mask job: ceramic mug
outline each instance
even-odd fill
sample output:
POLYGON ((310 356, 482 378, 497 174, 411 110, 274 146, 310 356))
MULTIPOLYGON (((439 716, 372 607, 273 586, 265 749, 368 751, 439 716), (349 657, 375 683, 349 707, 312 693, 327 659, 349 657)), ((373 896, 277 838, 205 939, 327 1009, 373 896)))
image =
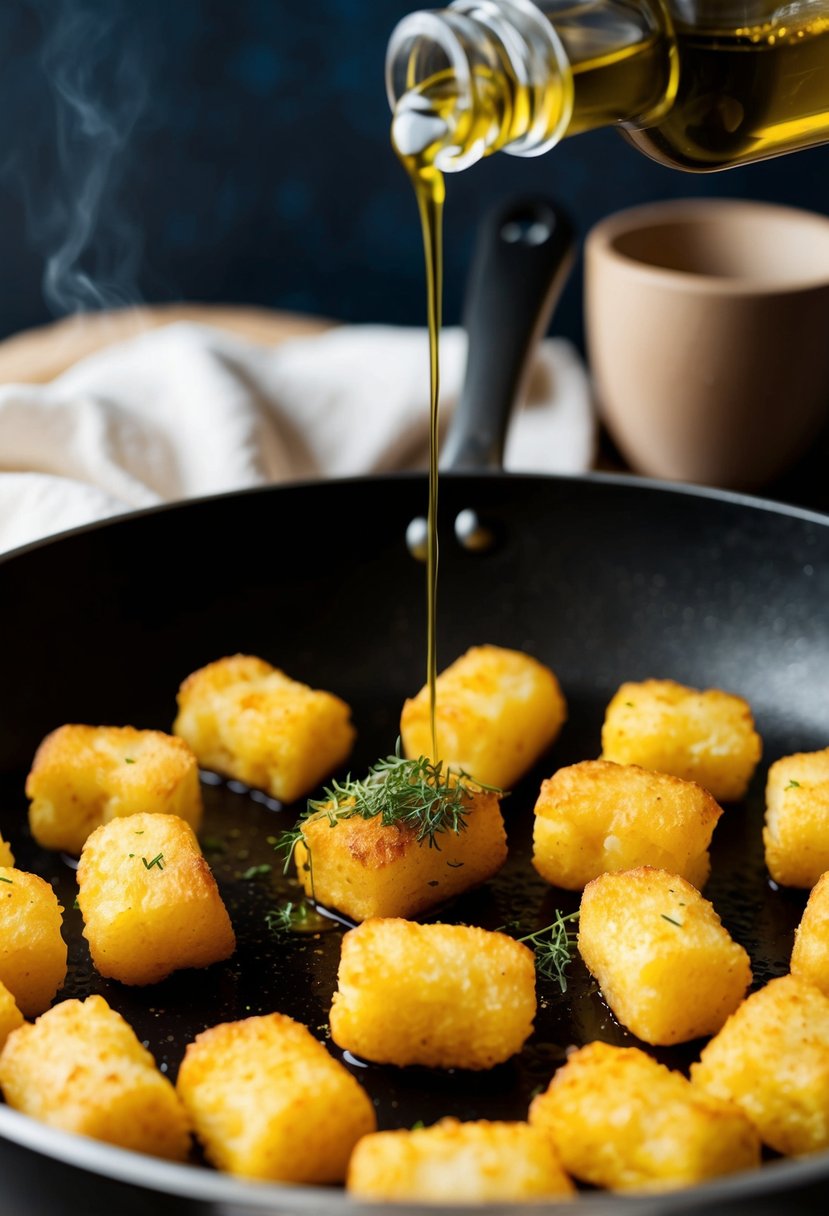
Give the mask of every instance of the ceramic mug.
POLYGON ((757 489, 783 472, 803 454, 821 427, 829 408, 829 218, 810 212, 758 202, 707 199, 659 203, 616 214, 596 225, 587 238, 585 256, 585 302, 588 351, 600 410, 610 435, 633 469, 651 476, 735 488, 757 489))

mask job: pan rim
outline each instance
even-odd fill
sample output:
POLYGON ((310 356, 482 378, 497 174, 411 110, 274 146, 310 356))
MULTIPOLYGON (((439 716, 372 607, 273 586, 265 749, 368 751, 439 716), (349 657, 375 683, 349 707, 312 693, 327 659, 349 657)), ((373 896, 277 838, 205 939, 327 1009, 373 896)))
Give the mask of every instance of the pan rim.
MULTIPOLYGON (((349 1216, 365 1211, 376 1212, 377 1206, 353 1197, 341 1188, 240 1178, 201 1166, 167 1161, 50 1126, 0 1103, 0 1137, 41 1155, 109 1179, 157 1193, 199 1201, 240 1204, 252 1212, 307 1211, 315 1214, 334 1212, 349 1216)), ((689 1210, 712 1211, 710 1204, 784 1193, 792 1186, 827 1180, 829 1151, 810 1156, 769 1161, 756 1168, 671 1191, 600 1192, 579 1194, 579 1211, 606 1215, 627 1211, 634 1215, 630 1204, 636 1203, 636 1216, 667 1216, 689 1210)), ((403 1216, 443 1210, 501 1216, 517 1216, 536 1206, 548 1211, 572 1211, 572 1204, 543 1199, 538 1205, 523 1203, 452 1204, 393 1203, 393 1211, 403 1216)))
MULTIPOLYGON (((352 1214, 377 1210, 337 1188, 242 1179, 197 1166, 166 1161, 51 1127, 0 1103, 0 1137, 43 1156, 128 1185, 191 1200, 237 1205, 234 1210, 352 1214)), ((829 1180, 829 1151, 805 1158, 773 1160, 756 1169, 671 1192, 620 1195, 608 1192, 581 1195, 579 1206, 589 1213, 671 1214, 706 1207, 716 1203, 782 1193, 791 1188, 829 1180)), ((739 492, 615 473, 590 473, 579 475, 516 473, 489 470, 478 472, 446 472, 447 481, 499 480, 578 486, 591 484, 728 504, 829 527, 829 514, 739 492)), ((426 484, 425 473, 408 472, 392 475, 297 481, 242 489, 155 505, 84 524, 28 543, 0 555, 0 565, 60 542, 164 512, 193 510, 204 505, 282 491, 395 485, 408 482, 426 484)), ((486 1212, 488 1216, 515 1216, 527 1210, 527 1204, 443 1205, 394 1204, 401 1216, 446 1211, 486 1212)), ((549 1200, 539 1205, 546 1211, 564 1210, 562 1204, 549 1200)))
MULTIPOLYGON (((582 485, 589 484, 622 487, 723 503, 739 507, 746 507, 825 526, 829 525, 829 513, 744 492, 660 479, 626 473, 598 472, 571 474, 516 472, 500 469, 441 471, 441 479, 448 481, 498 480, 582 485)), ((203 505, 267 494, 316 489, 376 486, 420 481, 427 484, 427 473, 423 471, 406 471, 397 473, 331 478, 304 479, 229 490, 214 494, 182 498, 124 512, 53 533, 0 553, 0 567, 9 561, 60 541, 166 512, 176 512, 203 505)))

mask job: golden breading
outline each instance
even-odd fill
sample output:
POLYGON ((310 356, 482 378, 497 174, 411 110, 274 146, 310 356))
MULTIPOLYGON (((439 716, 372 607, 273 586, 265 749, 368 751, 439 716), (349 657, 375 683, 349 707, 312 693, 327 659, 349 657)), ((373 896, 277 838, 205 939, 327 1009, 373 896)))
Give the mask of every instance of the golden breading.
POLYGON ((644 1042, 655 1045, 669 1045, 716 1033, 742 1001, 752 978, 749 956, 743 948, 732 940, 710 902, 683 878, 646 866, 631 871, 601 875, 586 886, 580 906, 578 949, 618 1021, 644 1042))
POLYGON ((722 810, 710 794, 696 784, 664 773, 651 772, 639 767, 596 760, 565 767, 543 782, 535 808, 533 865, 548 882, 567 889, 580 889, 601 873, 650 865, 676 873, 701 888, 707 879, 710 867, 708 848, 722 810))
POLYGON ((368 920, 345 935, 330 1017, 332 1038, 341 1047, 372 1062, 445 1068, 487 1069, 510 1058, 521 1049, 531 1032, 536 1009, 534 955, 527 947, 502 934, 460 925, 415 923, 393 918, 368 920))
POLYGON ((67 947, 61 935, 63 909, 59 903, 51 885, 36 875, 8 867, 0 867, 0 982, 8 988, 24 1017, 32 1017, 46 1010, 67 976, 67 947))
MULTIPOLYGON (((461 769, 482 784, 509 789, 556 739, 566 718, 566 703, 554 673, 527 654, 486 644, 469 650, 438 676, 436 688, 436 728, 440 758, 455 770, 461 769)), ((414 698, 405 701, 399 726, 405 755, 409 757, 432 756, 428 687, 424 687, 414 698)))
POLYGON ((23 1023, 23 1017, 16 1003, 12 994, 4 984, 0 982, 0 1052, 10 1033, 23 1023))
POLYGON ((758 1134, 737 1106, 701 1092, 681 1075, 668 1069, 637 1048, 619 1048, 596 1041, 573 1053, 554 1076, 547 1090, 533 1101, 529 1114, 530 1123, 550 1135, 565 1170, 585 1183, 620 1191, 638 1190, 655 1191, 673 1189, 760 1165, 760 1147, 758 1134))
POLYGON ((603 759, 625 764, 635 764, 697 782, 721 802, 735 801, 743 797, 761 755, 761 740, 755 729, 750 707, 742 697, 716 689, 699 690, 668 680, 649 679, 641 683, 624 683, 607 706, 602 733, 603 759))
POLYGON ((348 1168, 347 1187, 354 1196, 375 1201, 425 1203, 462 1203, 515 1202, 525 1199, 570 1198, 576 1191, 561 1166, 547 1134, 522 1122, 462 1122, 448 1117, 427 1128, 381 1132, 364 1137, 355 1148, 348 1168))
POLYGON ((191 746, 202 766, 266 791, 281 801, 289 804, 307 793, 349 756, 355 736, 348 705, 336 696, 295 681, 260 658, 238 655, 213 662, 188 676, 178 693, 179 712, 172 730, 191 746))
POLYGON ((818 988, 829 998, 829 873, 825 873, 820 879, 811 892, 800 923, 796 930, 790 968, 792 974, 818 988))
POLYGON ((14 857, 11 848, 8 843, 4 841, 0 834, 0 866, 9 867, 14 867, 14 857))
POLYGON ((829 1148, 829 999, 818 989, 793 975, 774 980, 750 996, 702 1051, 700 1061, 691 1067, 693 1085, 709 1093, 736 1102, 757 1128, 762 1140, 781 1154, 800 1155, 829 1148))
POLYGON ((335 908, 357 922, 373 917, 413 917, 488 879, 499 870, 507 858, 507 843, 497 795, 478 791, 465 799, 468 810, 465 829, 458 833, 448 830, 435 834, 435 845, 430 847, 428 838, 419 841, 415 829, 397 824, 383 826, 379 818, 340 818, 333 829, 326 814, 303 823, 303 838, 294 850, 297 874, 307 894, 325 906, 335 908))
POLYGON ((179 815, 198 831, 203 813, 196 758, 184 742, 162 732, 124 727, 102 727, 66 724, 48 735, 39 747, 26 783, 26 794, 30 798, 29 819, 33 836, 42 847, 78 855, 90 833, 104 822, 141 811, 179 815))
POLYGON ((777 761, 769 768, 766 791, 766 817, 763 835, 767 867, 773 879, 781 885, 811 888, 825 871, 829 871, 829 748, 818 752, 793 754, 777 761))
POLYGON ((176 1086, 210 1161, 220 1169, 251 1178, 299 1183, 335 1183, 343 1180, 351 1151, 359 1138, 376 1130, 376 1119, 372 1102, 351 1074, 302 1025, 278 1013, 215 1026, 200 1034, 187 1048, 176 1086))
POLYGON ((8 1105, 49 1125, 126 1148, 178 1161, 186 1160, 190 1143, 188 1119, 170 1081, 159 1072, 150 1053, 141 1045, 129 1024, 98 995, 83 1000, 67 1000, 55 1006, 33 1023, 12 1032, 0 1057, 0 1084, 8 1105))
POLYGON ((211 871, 188 824, 173 815, 141 814, 111 821, 92 832, 84 847, 77 873, 79 888, 78 899, 93 962, 100 974, 134 986, 156 983, 178 969, 203 967, 231 956, 235 948, 234 932, 211 871))

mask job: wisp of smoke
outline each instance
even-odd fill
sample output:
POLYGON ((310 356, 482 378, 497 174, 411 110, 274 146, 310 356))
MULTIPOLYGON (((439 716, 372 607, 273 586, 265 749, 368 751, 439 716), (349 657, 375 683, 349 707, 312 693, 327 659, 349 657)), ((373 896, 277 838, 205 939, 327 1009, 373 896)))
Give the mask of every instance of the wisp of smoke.
POLYGON ((139 303, 136 278, 142 252, 142 235, 139 226, 128 217, 118 192, 131 135, 146 105, 148 89, 142 41, 132 36, 129 19, 130 0, 30 0, 43 27, 41 65, 54 102, 43 154, 51 169, 50 180, 39 182, 36 190, 26 179, 26 161, 16 165, 24 187, 31 236, 44 256, 43 291, 48 306, 55 316, 139 303))

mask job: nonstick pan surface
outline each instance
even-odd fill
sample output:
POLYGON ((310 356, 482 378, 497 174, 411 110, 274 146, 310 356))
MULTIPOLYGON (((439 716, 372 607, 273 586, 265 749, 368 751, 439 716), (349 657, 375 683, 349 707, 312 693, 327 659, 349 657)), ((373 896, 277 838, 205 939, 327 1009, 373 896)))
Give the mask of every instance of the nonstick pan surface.
MULTIPOLYGON (((35 846, 28 833, 22 783, 42 735, 65 721, 170 728, 178 683, 197 666, 237 651, 261 655, 302 681, 337 692, 351 704, 359 734, 350 767, 356 774, 394 747, 401 705, 424 682, 424 571, 405 548, 405 527, 426 501, 422 477, 286 486, 193 502, 112 521, 19 551, 0 563, 0 829, 14 848, 19 864, 53 880, 64 907, 71 968, 63 998, 99 992, 126 1017, 172 1077, 187 1043, 207 1025, 277 1009, 299 1019, 325 1040, 342 927, 312 937, 280 936, 268 929, 268 912, 298 893, 282 874, 271 840, 294 821, 298 807, 281 808, 258 793, 205 775, 205 848, 238 932, 239 950, 229 962, 138 990, 101 979, 90 967, 69 864, 35 846), (248 867, 269 863, 271 873, 245 880, 248 867)), ((523 934, 548 923, 554 910, 577 908, 578 896, 548 888, 529 866, 532 809, 541 779, 562 765, 598 755, 603 709, 621 681, 660 677, 736 691, 749 698, 764 742, 764 759, 745 803, 728 807, 714 836, 712 877, 705 892, 753 960, 756 986, 784 972, 806 894, 772 889, 764 868, 760 835, 765 771, 777 756, 829 744, 829 518, 734 496, 607 477, 565 479, 455 474, 442 478, 439 661, 443 667, 472 644, 488 642, 525 650, 556 670, 569 701, 569 720, 559 740, 504 803, 511 858, 498 878, 441 910, 440 917, 494 928, 520 921, 523 934), (452 524, 459 511, 471 506, 493 530, 497 543, 486 553, 469 554, 455 542, 452 524)), ((0 1212, 21 1216, 72 1213, 339 1213, 358 1210, 340 1191, 246 1185, 199 1166, 177 1167, 56 1133, 0 1105, 0 1212)), ((567 995, 540 979, 536 1034, 518 1059, 484 1074, 384 1068, 344 1059, 375 1101, 381 1128, 444 1116, 520 1119, 570 1047, 597 1038, 619 1044, 635 1042, 614 1020, 578 959, 567 995)), ((769 1163, 762 1170, 675 1195, 638 1200, 586 1194, 581 1205, 587 1212, 778 1211, 782 1202, 802 1212, 823 1210, 829 1193, 829 1157, 769 1163)), ((671 1066, 685 1067, 701 1045, 656 1052, 671 1066)))

